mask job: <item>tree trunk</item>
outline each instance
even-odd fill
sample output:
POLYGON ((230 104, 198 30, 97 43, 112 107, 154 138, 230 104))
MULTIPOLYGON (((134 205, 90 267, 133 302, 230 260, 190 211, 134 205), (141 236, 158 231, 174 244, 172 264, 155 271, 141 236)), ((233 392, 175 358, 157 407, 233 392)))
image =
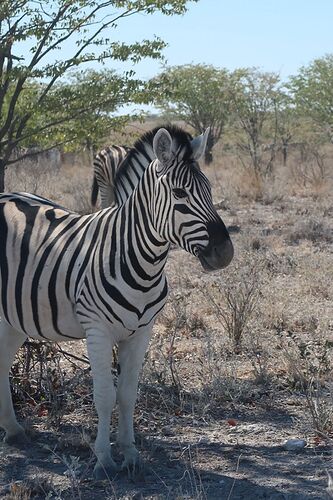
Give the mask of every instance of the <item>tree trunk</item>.
POLYGON ((4 161, 0 159, 0 193, 4 192, 5 190, 5 163, 4 161))
POLYGON ((214 137, 211 130, 210 131, 208 137, 207 142, 204 159, 206 165, 207 165, 211 164, 213 160, 213 156, 212 151, 215 141, 214 137))
POLYGON ((213 157, 212 150, 208 148, 208 146, 207 145, 205 152, 205 164, 208 165, 212 163, 213 159, 213 157))
POLYGON ((287 165, 288 151, 288 145, 287 143, 283 143, 282 147, 283 161, 283 165, 285 166, 287 165))

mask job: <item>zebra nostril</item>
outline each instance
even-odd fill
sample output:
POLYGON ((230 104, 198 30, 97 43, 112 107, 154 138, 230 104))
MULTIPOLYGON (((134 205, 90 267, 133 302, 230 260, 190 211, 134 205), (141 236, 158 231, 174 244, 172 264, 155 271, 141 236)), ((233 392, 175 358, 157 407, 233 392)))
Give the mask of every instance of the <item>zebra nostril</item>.
POLYGON ((234 254, 234 248, 232 243, 230 239, 225 240, 222 244, 216 244, 212 246, 212 255, 222 263, 223 261, 223 266, 226 267, 230 263, 233 258, 234 254))

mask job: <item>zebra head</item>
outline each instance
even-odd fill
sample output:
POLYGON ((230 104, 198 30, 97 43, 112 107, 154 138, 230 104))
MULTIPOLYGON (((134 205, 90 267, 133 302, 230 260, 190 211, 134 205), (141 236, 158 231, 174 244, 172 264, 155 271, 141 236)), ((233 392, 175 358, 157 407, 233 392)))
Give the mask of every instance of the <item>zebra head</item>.
POLYGON ((234 250, 228 232, 222 220, 213 205, 210 183, 199 167, 198 161, 205 152, 209 129, 202 135, 194 139, 188 134, 180 130, 170 132, 162 127, 155 135, 153 142, 153 150, 157 159, 153 164, 156 174, 153 190, 152 203, 153 221, 155 228, 162 238, 181 247, 197 257, 205 270, 212 271, 226 267, 232 261, 234 250))

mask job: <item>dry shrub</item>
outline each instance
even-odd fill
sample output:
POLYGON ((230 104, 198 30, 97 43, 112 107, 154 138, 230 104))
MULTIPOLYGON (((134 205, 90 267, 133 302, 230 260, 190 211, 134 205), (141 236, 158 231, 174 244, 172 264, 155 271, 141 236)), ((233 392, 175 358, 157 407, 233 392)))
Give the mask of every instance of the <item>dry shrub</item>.
POLYGON ((250 169, 246 169, 242 168, 239 173, 237 177, 236 191, 239 197, 250 200, 257 201, 262 199, 264 187, 264 183, 263 178, 254 171, 250 169))
POLYGON ((317 245, 319 245, 323 243, 330 244, 333 242, 333 228, 329 225, 322 219, 317 218, 313 217, 306 218, 308 219, 298 221, 292 226, 290 227, 290 231, 286 239, 289 244, 298 244, 302 240, 307 240, 317 245))
POLYGON ((307 144, 303 144, 302 154, 291 163, 291 175, 295 185, 301 188, 310 188, 319 193, 324 190, 328 180, 330 177, 330 172, 328 166, 328 161, 327 152, 317 144, 309 143, 307 144))
POLYGON ((190 301, 190 294, 184 290, 171 292, 166 306, 158 320, 159 334, 154 337, 150 348, 146 358, 145 374, 147 379, 164 387, 171 386, 176 393, 180 394, 184 389, 181 372, 186 363, 183 350, 179 348, 182 339, 182 349, 188 341, 191 347, 191 339, 199 336, 206 327, 204 319, 197 313, 190 311, 189 305, 190 301))
POLYGON ((212 335, 212 339, 204 345, 202 355, 198 359, 197 376, 201 382, 201 387, 198 394, 205 412, 217 405, 219 406, 224 403, 228 402, 239 403, 245 403, 255 399, 255 384, 251 380, 242 378, 237 367, 238 365, 237 361, 231 362, 227 354, 212 335))
POLYGON ((75 165, 64 167, 57 171, 52 171, 48 166, 40 165, 32 166, 23 164, 13 165, 9 167, 6 173, 6 191, 25 192, 42 196, 55 202, 75 212, 82 214, 91 213, 90 191, 91 187, 93 170, 89 167, 75 165))
POLYGON ((261 397, 262 390, 261 385, 267 383, 267 368, 264 364, 263 357, 263 350, 254 352, 249 350, 245 353, 236 355, 230 352, 226 346, 225 340, 222 336, 218 336, 214 331, 207 330, 202 345, 202 353, 198 355, 196 367, 196 377, 200 381, 201 385, 197 392, 198 400, 196 407, 197 412, 202 412, 206 418, 210 415, 215 414, 225 407, 225 403, 235 403, 233 404, 251 403, 261 397), (258 364, 259 362, 260 366, 255 366, 253 378, 250 365, 258 364), (254 360, 253 357, 259 357, 259 359, 254 360))
POLYGON ((60 498, 58 494, 51 483, 45 478, 39 477, 22 481, 12 481, 8 486, 8 494, 4 495, 4 500, 29 500, 33 498, 43 498, 47 499, 56 498, 60 498))
POLYGON ((74 390, 76 386, 82 383, 83 378, 87 371, 82 368, 82 363, 70 361, 65 370, 63 363, 64 359, 64 351, 57 344, 51 343, 44 343, 30 340, 25 342, 23 346, 19 351, 17 355, 10 374, 13 397, 15 404, 20 406, 21 410, 28 408, 33 410, 38 417, 47 417, 49 424, 58 427, 60 424, 65 413, 70 409, 71 403, 71 398, 75 398, 74 390))
POLYGON ((25 165, 19 164, 14 164, 7 169, 6 174, 6 191, 13 192, 25 192, 45 196, 45 193, 54 191, 54 187, 56 185, 59 178, 59 172, 53 172, 47 167, 36 165, 32 166, 29 164, 25 165), (53 188, 51 188, 52 184, 53 188))
POLYGON ((333 367, 333 341, 328 339, 325 330, 316 317, 310 316, 301 320, 289 321, 284 317, 277 329, 280 340, 281 358, 281 367, 285 367, 286 381, 291 389, 305 396, 305 406, 311 417, 313 426, 317 433, 323 436, 333 436, 333 396, 331 378, 333 367))
POLYGON ((245 200, 259 202, 267 205, 285 199, 288 194, 309 195, 316 199, 323 199, 332 189, 333 172, 331 166, 332 162, 330 149, 319 148, 312 144, 308 145, 304 144, 304 149, 301 155, 291 154, 287 166, 280 163, 276 163, 273 170, 267 174, 256 171, 243 164, 237 156, 225 151, 214 161, 212 174, 209 169, 205 170, 211 180, 214 190, 218 192, 217 200, 221 198, 221 192, 225 197, 225 192, 229 194, 233 192, 239 197, 245 200))
POLYGON ((305 392, 306 398, 306 405, 311 417, 313 426, 318 435, 326 439, 330 438, 333 445, 333 388, 332 383, 327 385, 323 386, 318 379, 316 380, 312 380, 305 392))
POLYGON ((205 330, 206 326, 205 319, 198 310, 194 310, 190 306, 191 298, 191 294, 188 289, 192 287, 191 283, 185 283, 184 288, 180 291, 171 291, 168 298, 168 302, 166 306, 159 317, 159 321, 165 328, 167 332, 175 328, 178 334, 183 337, 196 336, 200 336, 200 332, 205 330))
POLYGON ((301 310, 299 318, 295 317, 295 312, 286 313, 282 313, 279 318, 272 326, 275 331, 278 343, 277 347, 281 353, 281 361, 285 369, 288 384, 292 387, 298 389, 307 388, 310 383, 315 379, 324 380, 329 376, 332 371, 333 365, 333 342, 330 338, 328 332, 330 325, 327 320, 305 312, 301 310))
POLYGON ((73 185, 68 187, 66 193, 67 194, 65 202, 65 206, 70 209, 82 215, 88 214, 92 212, 91 200, 90 199, 89 183, 85 180, 79 180, 73 185))
POLYGON ((264 176, 250 169, 239 167, 237 175, 233 180, 236 192, 238 196, 247 200, 259 202, 265 205, 270 205, 276 202, 283 200, 286 194, 286 187, 285 182, 282 182, 280 178, 273 175, 268 175, 264 176))
POLYGON ((261 344, 262 332, 259 317, 259 307, 268 272, 266 260, 256 253, 244 249, 242 256, 229 267, 227 273, 214 277, 213 283, 208 283, 200 289, 208 307, 220 326, 220 330, 207 328, 202 336, 201 352, 198 356, 197 371, 197 376, 201 383, 199 395, 203 403, 210 408, 225 402, 234 402, 243 403, 256 399, 261 389, 257 386, 268 382, 268 354, 261 344))
POLYGON ((243 336, 254 313, 260 296, 264 273, 264 263, 255 254, 249 253, 242 260, 237 262, 229 268, 229 272, 221 278, 217 278, 210 288, 202 292, 212 306, 219 321, 227 334, 232 346, 234 352, 238 354, 241 350, 243 336))

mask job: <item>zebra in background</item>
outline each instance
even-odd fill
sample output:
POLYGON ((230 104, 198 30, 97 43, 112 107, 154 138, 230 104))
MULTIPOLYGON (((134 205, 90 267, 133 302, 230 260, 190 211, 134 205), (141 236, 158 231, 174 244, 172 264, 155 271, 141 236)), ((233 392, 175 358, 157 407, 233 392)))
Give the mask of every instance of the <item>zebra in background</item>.
POLYGON ((209 271, 221 269, 227 266, 233 258, 233 247, 226 227, 214 208, 209 181, 201 171, 197 162, 204 154, 208 133, 193 139, 179 128, 160 128, 154 135, 153 141, 143 138, 139 145, 143 151, 152 149, 156 159, 145 166, 140 179, 134 160, 127 170, 119 169, 114 182, 116 198, 120 200, 130 185, 132 190, 122 204, 87 215, 78 215, 43 198, 23 193, 4 194, 0 196, 0 315, 0 425, 5 431, 5 441, 13 444, 25 437, 24 430, 17 421, 12 404, 8 374, 16 352, 28 336, 38 339, 58 342, 85 338, 92 372, 94 401, 98 416, 98 425, 95 449, 97 460, 93 475, 98 479, 112 476, 119 468, 111 456, 110 441, 110 419, 117 397, 119 416, 117 440, 124 457, 122 468, 133 470, 140 464, 139 453, 134 444, 133 415, 137 392, 138 378, 155 319, 165 304, 167 293, 167 283, 164 270, 171 244, 176 244, 198 258, 203 268, 209 271), (112 348, 118 343, 120 371, 116 393, 111 372, 112 348))
POLYGON ((117 169, 125 157, 130 148, 123 146, 109 146, 98 153, 95 157, 93 163, 94 172, 91 196, 91 203, 93 208, 95 208, 97 203, 98 192, 100 193, 101 201, 101 208, 103 209, 111 206, 114 201, 114 180, 117 169))

